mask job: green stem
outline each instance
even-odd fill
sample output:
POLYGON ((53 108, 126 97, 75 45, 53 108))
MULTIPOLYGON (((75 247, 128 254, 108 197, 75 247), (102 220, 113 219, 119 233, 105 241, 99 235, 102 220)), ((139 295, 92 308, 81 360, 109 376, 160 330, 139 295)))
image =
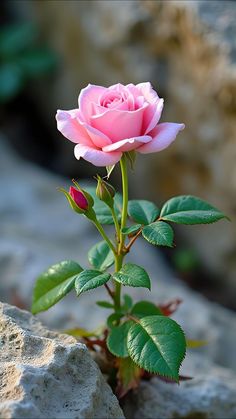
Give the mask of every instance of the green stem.
POLYGON ((115 256, 116 254, 116 250, 113 244, 108 237, 105 232, 102 226, 98 221, 97 219, 94 219, 92 220, 98 230, 103 238, 107 243, 113 252, 115 256))
POLYGON ((119 244, 120 238, 120 227, 118 219, 115 211, 114 207, 115 206, 111 207, 111 210, 115 225, 117 237, 118 244, 119 244))
MULTIPOLYGON (((114 299, 115 311, 117 311, 120 309, 121 305, 121 285, 119 282, 115 281, 114 280, 115 286, 114 295, 114 299)), ((115 272, 117 272, 121 269, 124 255, 116 255, 115 260, 115 272)))
MULTIPOLYGON (((123 199, 122 217, 121 222, 121 230, 126 227, 127 216, 128 206, 128 179, 127 170, 126 157, 127 156, 123 155, 120 161, 121 170, 122 178, 123 199)), ((125 237, 120 231, 120 236, 119 253, 121 254, 123 249, 125 237)))
MULTIPOLYGON (((127 156, 123 155, 120 161, 121 172, 122 178, 123 202, 122 214, 121 223, 121 227, 119 231, 118 253, 115 257, 115 272, 118 272, 122 267, 123 260, 125 255, 123 251, 125 237, 122 233, 122 229, 126 227, 127 216, 128 204, 128 181, 127 170, 126 157, 127 156)), ((121 284, 116 281, 115 284, 114 302, 115 304, 115 311, 119 310, 121 305, 121 284)))

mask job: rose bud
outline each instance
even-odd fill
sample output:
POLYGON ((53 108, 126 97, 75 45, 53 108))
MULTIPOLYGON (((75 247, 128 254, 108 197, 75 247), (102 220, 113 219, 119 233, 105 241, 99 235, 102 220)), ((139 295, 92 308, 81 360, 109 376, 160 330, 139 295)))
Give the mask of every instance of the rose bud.
POLYGON ((69 193, 71 197, 75 203, 79 208, 80 210, 85 211, 87 210, 89 205, 88 201, 82 191, 79 190, 72 186, 71 186, 69 190, 69 193))
POLYGON ((109 182, 104 181, 101 177, 97 175, 97 182, 96 194, 99 199, 104 202, 110 207, 113 207, 114 203, 114 197, 116 192, 113 186, 108 183, 109 182))
POLYGON ((77 182, 73 180, 73 182, 76 186, 76 188, 73 186, 70 187, 69 192, 64 189, 65 188, 60 188, 59 190, 64 193, 72 209, 76 212, 80 214, 84 214, 87 218, 94 219, 95 215, 93 208, 92 208, 94 204, 94 201, 91 195, 84 190, 80 188, 80 187, 77 182))

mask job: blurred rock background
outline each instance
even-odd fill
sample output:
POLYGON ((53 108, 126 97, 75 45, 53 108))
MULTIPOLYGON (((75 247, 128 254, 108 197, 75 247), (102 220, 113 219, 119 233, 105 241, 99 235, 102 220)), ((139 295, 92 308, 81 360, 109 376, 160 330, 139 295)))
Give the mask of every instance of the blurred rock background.
MULTIPOLYGON (((49 171, 68 177, 87 178, 96 173, 97 169, 84 162, 77 162, 73 156, 73 144, 64 140, 56 130, 54 116, 57 108, 68 109, 76 107, 79 90, 89 83, 105 85, 116 83, 136 83, 149 80, 166 101, 162 121, 185 122, 186 129, 172 146, 164 152, 138 158, 135 175, 131 175, 132 182, 131 195, 161 202, 177 194, 194 194, 212 203, 230 216, 232 223, 221 222, 211 226, 195 227, 181 227, 177 229, 177 251, 164 252, 164 258, 190 286, 201 291, 209 298, 235 310, 236 270, 236 118, 236 3, 232 1, 118 1, 23 1, 1 1, 1 28, 17 23, 31 23, 38 31, 38 43, 51 51, 55 63, 36 78, 30 77, 19 92, 1 103, 0 123, 2 132, 18 154, 34 163, 43 166, 49 171)), ((10 184, 18 194, 27 187, 16 180, 10 184)), ((2 182, 1 200, 5 196, 4 186, 2 182)), ((31 184, 32 180, 29 176, 24 182, 31 184)), ((50 194, 45 184, 45 194, 50 194)), ((12 165, 9 176, 14 174, 12 165)), ((19 214, 16 207, 14 218, 19 214)), ((115 171, 114 180, 119 177, 115 171)), ((58 216, 58 230, 61 225, 58 216)))

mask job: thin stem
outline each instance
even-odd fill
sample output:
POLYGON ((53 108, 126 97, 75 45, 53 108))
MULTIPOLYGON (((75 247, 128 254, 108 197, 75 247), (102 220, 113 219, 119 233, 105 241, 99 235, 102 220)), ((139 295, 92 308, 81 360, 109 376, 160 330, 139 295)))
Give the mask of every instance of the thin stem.
POLYGON ((126 247, 126 250, 128 253, 131 247, 140 235, 142 231, 142 229, 140 229, 136 234, 136 235, 132 237, 132 238, 126 247))
MULTIPOLYGON (((123 155, 120 161, 121 172, 122 178, 123 202, 122 214, 121 223, 121 227, 119 231, 118 253, 115 257, 115 272, 117 272, 121 269, 123 261, 125 254, 123 251, 125 237, 122 233, 122 229, 126 227, 127 216, 128 204, 128 181, 127 170, 126 157, 127 156, 123 155)), ((115 311, 119 311, 121 304, 121 284, 116 281, 115 284, 114 302, 115 304, 115 311)))
POLYGON ((123 155, 120 161, 121 170, 122 178, 123 199, 122 217, 121 222, 120 240, 119 249, 119 253, 122 253, 125 237, 122 233, 122 229, 126 227, 127 216, 128 206, 128 181, 127 170, 126 157, 127 156, 123 155))
POLYGON ((120 227, 116 213, 114 207, 111 207, 111 212, 114 220, 116 231, 118 244, 119 244, 120 238, 120 227))
POLYGON ((107 283, 104 284, 104 285, 108 293, 112 299, 113 301, 114 299, 114 294, 111 290, 107 283))
POLYGON ((105 232, 103 228, 100 223, 99 223, 97 219, 93 220, 92 220, 98 230, 111 249, 113 252, 115 256, 116 254, 116 250, 113 244, 108 237, 105 232))
MULTIPOLYGON (((115 311, 118 311, 120 309, 121 305, 121 283, 115 281, 114 299, 115 309, 115 311)), ((124 255, 116 255, 115 260, 115 272, 117 272, 121 269, 124 255)))

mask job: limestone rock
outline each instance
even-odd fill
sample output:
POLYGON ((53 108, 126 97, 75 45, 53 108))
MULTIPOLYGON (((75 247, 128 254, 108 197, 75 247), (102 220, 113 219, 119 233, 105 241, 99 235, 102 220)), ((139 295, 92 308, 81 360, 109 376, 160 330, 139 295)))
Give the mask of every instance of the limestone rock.
POLYGON ((180 385, 167 383, 161 381, 155 378, 148 382, 142 382, 141 386, 130 396, 126 400, 123 407, 127 419, 150 419, 148 418, 157 419, 191 418, 206 419, 210 418, 219 419, 233 419, 236 415, 236 376, 225 369, 210 364, 204 358, 194 356, 189 359, 186 368, 186 372, 189 376, 190 370, 194 377, 192 381, 181 381, 180 385))
POLYGON ((116 398, 105 381, 98 367, 91 357, 85 346, 77 343, 73 338, 48 331, 34 318, 27 312, 5 304, 0 303, 0 343, 1 347, 0 364, 0 417, 4 419, 26 419, 66 418, 70 419, 89 418, 124 418, 116 398))

